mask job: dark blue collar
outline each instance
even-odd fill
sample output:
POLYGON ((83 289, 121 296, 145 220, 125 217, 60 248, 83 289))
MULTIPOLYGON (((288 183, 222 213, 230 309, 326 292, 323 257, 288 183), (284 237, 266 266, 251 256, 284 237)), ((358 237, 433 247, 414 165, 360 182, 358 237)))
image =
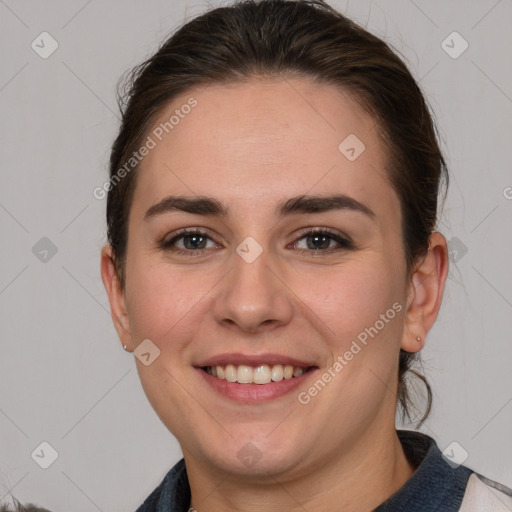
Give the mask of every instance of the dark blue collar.
MULTIPOLYGON (((403 487, 377 508, 373 512, 430 512, 436 510, 444 512, 457 512, 461 505, 468 479, 472 471, 464 466, 453 467, 447 463, 433 439, 424 434, 412 431, 398 430, 397 432, 407 458, 416 469, 413 475, 403 487)), ((161 483, 135 512, 188 512, 191 495, 184 461, 182 458, 167 474, 161 483)))
POLYGON ((394 494, 373 512, 430 512, 434 511, 451 512, 459 511, 464 495, 467 482, 472 472, 469 468, 462 466, 453 467, 446 461, 434 440, 426 435, 415 431, 398 430, 397 433, 407 458, 416 469, 415 474, 394 494))

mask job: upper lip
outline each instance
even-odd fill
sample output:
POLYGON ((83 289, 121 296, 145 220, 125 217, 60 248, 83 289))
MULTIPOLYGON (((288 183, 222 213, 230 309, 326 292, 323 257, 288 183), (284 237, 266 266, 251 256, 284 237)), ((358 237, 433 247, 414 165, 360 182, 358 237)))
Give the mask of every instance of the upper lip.
POLYGON ((253 366, 265 364, 270 366, 279 364, 284 365, 291 365, 297 367, 307 368, 315 365, 312 363, 292 357, 284 355, 271 353, 253 354, 231 353, 224 353, 209 358, 197 364, 198 367, 217 366, 223 366, 228 364, 253 366))

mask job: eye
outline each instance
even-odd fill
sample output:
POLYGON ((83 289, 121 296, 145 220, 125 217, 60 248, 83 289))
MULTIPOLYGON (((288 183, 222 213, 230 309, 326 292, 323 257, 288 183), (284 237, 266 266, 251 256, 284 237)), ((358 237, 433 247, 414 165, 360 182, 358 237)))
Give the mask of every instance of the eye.
POLYGON ((217 248, 218 244, 206 233, 198 229, 182 229, 171 238, 167 240, 163 240, 160 245, 162 249, 175 251, 178 254, 184 254, 191 255, 191 253, 200 254, 209 249, 217 248))
POLYGON ((352 242, 345 236, 340 233, 324 228, 318 228, 303 233, 293 244, 294 248, 304 252, 315 253, 329 253, 345 249, 354 249, 352 242))

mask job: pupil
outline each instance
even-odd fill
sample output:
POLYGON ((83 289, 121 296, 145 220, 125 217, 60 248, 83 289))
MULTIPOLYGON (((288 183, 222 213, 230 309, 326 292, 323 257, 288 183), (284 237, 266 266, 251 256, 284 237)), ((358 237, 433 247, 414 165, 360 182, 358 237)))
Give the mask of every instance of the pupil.
POLYGON ((327 249, 329 245, 329 237, 327 237, 323 235, 314 235, 310 237, 313 242, 313 247, 309 248, 315 250, 323 248, 327 249), (319 242, 319 244, 316 243, 319 242))
POLYGON ((200 246, 204 241, 204 237, 203 237, 199 235, 188 235, 184 240, 184 244, 187 249, 191 249, 204 248, 201 246, 200 248, 200 246), (189 242, 191 243, 186 243, 189 242))

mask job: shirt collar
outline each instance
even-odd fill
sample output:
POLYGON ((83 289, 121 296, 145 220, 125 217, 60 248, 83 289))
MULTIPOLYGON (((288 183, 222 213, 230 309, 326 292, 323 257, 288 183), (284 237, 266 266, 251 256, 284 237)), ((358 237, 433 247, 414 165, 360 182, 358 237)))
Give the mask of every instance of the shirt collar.
POLYGON ((373 511, 376 512, 429 512, 433 510, 441 510, 445 512, 455 512, 459 510, 464 494, 468 479, 472 471, 466 467, 449 462, 443 455, 434 440, 425 434, 413 431, 399 430, 397 433, 407 458, 416 469, 413 475, 401 488, 382 504, 373 511))

